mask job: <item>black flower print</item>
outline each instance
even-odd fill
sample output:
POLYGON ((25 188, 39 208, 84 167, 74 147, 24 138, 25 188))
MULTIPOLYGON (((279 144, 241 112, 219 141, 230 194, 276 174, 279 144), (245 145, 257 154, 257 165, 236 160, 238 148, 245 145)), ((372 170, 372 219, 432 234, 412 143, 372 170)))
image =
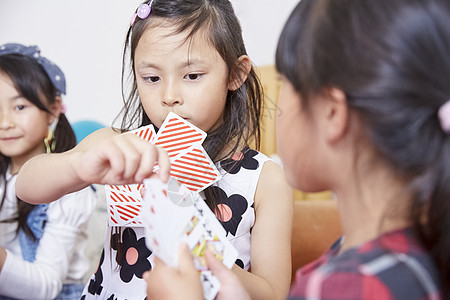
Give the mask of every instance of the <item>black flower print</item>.
POLYGON ((102 288, 103 276, 101 267, 104 261, 104 249, 103 249, 98 267, 94 275, 94 279, 91 279, 89 283, 88 289, 88 293, 92 294, 93 295, 100 295, 102 288))
POLYGON ((137 240, 135 231, 130 228, 126 228, 122 235, 122 242, 114 242, 120 240, 113 234, 111 246, 114 250, 120 249, 119 252, 123 255, 116 255, 116 262, 121 266, 120 271, 120 278, 127 283, 131 281, 134 275, 141 279, 144 272, 151 269, 151 265, 147 258, 153 253, 146 247, 144 238, 143 237, 137 240))
POLYGON ((242 269, 244 269, 244 264, 242 260, 241 259, 237 259, 235 262, 235 264, 241 268, 242 269))
POLYGON ((248 205, 247 200, 243 196, 238 194, 234 194, 229 197, 227 197, 226 193, 220 187, 213 186, 214 193, 219 196, 220 204, 218 205, 216 215, 226 231, 226 234, 231 233, 232 235, 236 235, 236 232, 243 215, 247 209, 248 205))
POLYGON ((249 170, 256 170, 259 166, 259 162, 254 158, 258 153, 257 151, 249 149, 236 155, 231 158, 220 161, 221 167, 227 172, 231 174, 235 174, 239 172, 241 168, 249 170))

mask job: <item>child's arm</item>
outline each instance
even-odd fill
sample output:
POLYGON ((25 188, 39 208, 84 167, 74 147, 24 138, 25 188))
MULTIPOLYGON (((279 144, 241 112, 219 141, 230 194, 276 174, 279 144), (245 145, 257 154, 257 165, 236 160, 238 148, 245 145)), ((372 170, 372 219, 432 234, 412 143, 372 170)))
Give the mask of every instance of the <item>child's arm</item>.
POLYGON ((16 193, 19 198, 30 203, 46 203, 56 200, 68 193, 76 191, 93 183, 104 184, 128 184, 140 182, 153 174, 154 163, 158 162, 160 169, 160 176, 163 181, 167 181, 169 176, 169 160, 165 151, 147 142, 132 134, 122 134, 110 128, 105 128, 92 133, 73 149, 64 153, 39 155, 27 161, 19 172, 16 183, 16 193))
MULTIPOLYGON (((23 259, 22 255, 14 250, 14 243, 10 244, 6 241, 4 246, 8 249, 0 273, 0 295, 21 299, 54 299, 61 291, 62 286, 67 278, 71 279, 82 279, 82 274, 86 269, 86 262, 79 256, 83 252, 80 248, 80 238, 86 234, 86 225, 92 212, 95 208, 96 196, 89 187, 81 191, 67 195, 57 201, 60 203, 50 204, 47 211, 47 217, 44 231, 39 243, 34 261, 30 262, 23 259), (80 264, 77 268, 71 268, 73 264, 80 264)), ((0 264, 2 259, 0 254, 0 264)))
POLYGON ((270 161, 265 163, 259 181, 255 198, 255 223, 252 231, 251 242, 251 273, 245 271, 235 265, 233 270, 238 276, 253 299, 285 299, 289 291, 291 279, 291 236, 293 216, 293 192, 286 182, 284 172, 278 165, 270 161))

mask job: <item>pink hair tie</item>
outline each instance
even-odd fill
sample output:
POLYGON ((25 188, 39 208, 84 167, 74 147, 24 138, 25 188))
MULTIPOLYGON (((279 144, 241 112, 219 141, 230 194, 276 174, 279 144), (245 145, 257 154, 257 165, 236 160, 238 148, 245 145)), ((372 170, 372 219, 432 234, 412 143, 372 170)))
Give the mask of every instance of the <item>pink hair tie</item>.
POLYGON ((446 133, 450 133, 450 100, 449 100, 443 104, 439 109, 438 112, 438 116, 442 130, 446 133))

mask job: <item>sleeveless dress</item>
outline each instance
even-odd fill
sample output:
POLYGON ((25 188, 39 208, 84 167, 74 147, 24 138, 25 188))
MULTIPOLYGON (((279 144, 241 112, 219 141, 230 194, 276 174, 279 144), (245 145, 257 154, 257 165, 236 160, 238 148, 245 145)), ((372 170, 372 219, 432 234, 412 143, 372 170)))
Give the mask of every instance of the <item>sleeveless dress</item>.
MULTIPOLYGON (((226 231, 227 237, 238 251, 239 255, 236 264, 247 271, 250 265, 251 230, 255 221, 254 198, 261 171, 264 163, 270 159, 263 154, 254 150, 248 149, 244 152, 229 159, 218 162, 216 166, 223 177, 212 186, 221 201, 218 207, 222 224, 226 231)), ((110 227, 101 256, 98 269, 87 283, 81 299, 108 299, 121 300, 125 299, 136 300, 144 300, 146 296, 146 284, 142 277, 143 272, 151 269, 153 259, 151 251, 146 247, 144 237, 144 227, 120 227, 122 236, 118 244, 110 237, 118 233, 118 227, 110 227), (120 246, 124 257, 119 258, 116 254, 120 246)))

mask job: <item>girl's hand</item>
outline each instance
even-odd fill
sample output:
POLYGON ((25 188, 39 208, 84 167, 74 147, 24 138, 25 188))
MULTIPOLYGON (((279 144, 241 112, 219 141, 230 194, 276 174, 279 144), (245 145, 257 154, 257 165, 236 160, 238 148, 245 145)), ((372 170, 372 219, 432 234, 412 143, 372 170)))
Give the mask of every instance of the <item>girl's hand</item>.
POLYGON ((251 300, 249 295, 241 283, 237 276, 220 261, 219 261, 211 251, 207 250, 206 253, 206 261, 209 268, 216 277, 217 277, 221 284, 219 292, 215 300, 235 300, 237 299, 242 300, 251 300))
MULTIPOLYGON (((200 279, 199 273, 196 269, 192 255, 187 246, 182 244, 179 250, 179 268, 175 269, 168 266, 156 257, 153 271, 145 272, 143 276, 147 283, 147 299, 161 299, 176 300, 180 299, 193 300, 203 300, 203 290, 200 279)), ((233 300, 237 299, 242 300, 251 300, 249 295, 235 274, 219 261, 211 251, 206 250, 206 259, 208 266, 214 275, 217 277, 221 284, 216 300, 233 300)))
POLYGON ((200 280, 199 272, 195 269, 194 261, 191 253, 186 244, 182 244, 179 248, 179 268, 177 269, 168 266, 157 257, 155 257, 155 263, 152 270, 144 273, 143 277, 147 284, 147 299, 157 299, 176 300, 180 299, 187 300, 203 300, 203 289, 200 280))
POLYGON ((79 152, 74 156, 77 158, 72 161, 72 167, 80 179, 86 183, 111 184, 125 184, 140 183, 146 178, 157 175, 165 182, 168 180, 170 167, 169 158, 166 151, 143 140, 133 134, 121 134, 103 139, 90 148, 86 148, 79 152), (158 163, 159 169, 157 174, 153 171, 156 162, 158 163))

